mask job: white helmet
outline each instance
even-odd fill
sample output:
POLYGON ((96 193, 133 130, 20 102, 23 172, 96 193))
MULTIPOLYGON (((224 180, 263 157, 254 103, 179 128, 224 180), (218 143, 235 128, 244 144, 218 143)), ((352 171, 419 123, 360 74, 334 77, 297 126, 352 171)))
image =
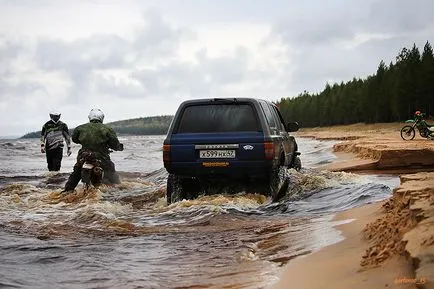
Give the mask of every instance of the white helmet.
POLYGON ((99 109, 92 109, 88 115, 89 121, 96 120, 100 121, 102 123, 104 119, 104 113, 99 109))
POLYGON ((49 114, 51 120, 55 123, 57 123, 60 119, 61 113, 56 111, 51 111, 49 114))

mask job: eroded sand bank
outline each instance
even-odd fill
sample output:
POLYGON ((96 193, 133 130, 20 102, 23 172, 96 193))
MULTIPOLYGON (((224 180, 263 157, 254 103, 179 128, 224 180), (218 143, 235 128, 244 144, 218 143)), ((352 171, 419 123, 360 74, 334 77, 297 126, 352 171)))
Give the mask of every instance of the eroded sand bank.
POLYGON ((353 158, 344 157, 325 167, 330 170, 336 170, 382 173, 387 172, 400 173, 401 185, 394 190, 392 197, 385 201, 354 209, 338 214, 337 219, 354 219, 354 221, 337 227, 347 239, 313 254, 289 263, 286 271, 275 288, 410 288, 434 288, 434 171, 434 142, 417 136, 413 141, 403 141, 399 133, 402 123, 368 125, 358 124, 328 128, 306 129, 297 133, 297 137, 313 137, 317 139, 328 139, 343 140, 334 146, 335 153, 353 153, 353 158))

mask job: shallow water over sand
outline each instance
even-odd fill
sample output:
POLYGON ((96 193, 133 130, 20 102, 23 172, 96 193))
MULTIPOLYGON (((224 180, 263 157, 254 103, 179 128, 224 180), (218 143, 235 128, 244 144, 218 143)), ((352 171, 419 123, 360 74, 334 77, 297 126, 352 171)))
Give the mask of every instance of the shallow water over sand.
POLYGON ((271 285, 276 281, 282 266, 295 257, 312 252, 342 239, 341 235, 333 227, 333 213, 388 197, 400 181, 395 177, 358 176, 354 174, 323 171, 316 167, 335 159, 330 152, 331 142, 298 139, 304 169, 301 173, 288 169, 288 177, 291 182, 285 197, 279 203, 271 203, 269 199, 254 192, 243 192, 230 196, 221 195, 203 196, 196 200, 185 201, 167 206, 165 200, 165 183, 167 175, 162 167, 161 152, 162 136, 124 137, 125 151, 113 153, 112 157, 122 177, 122 184, 114 187, 103 187, 84 192, 80 184, 74 194, 62 197, 59 193, 74 163, 75 154, 69 158, 64 157, 60 174, 46 173, 44 156, 39 153, 37 140, 0 140, 0 158, 3 165, 0 171, 0 287, 22 288, 225 288, 263 288, 271 285))

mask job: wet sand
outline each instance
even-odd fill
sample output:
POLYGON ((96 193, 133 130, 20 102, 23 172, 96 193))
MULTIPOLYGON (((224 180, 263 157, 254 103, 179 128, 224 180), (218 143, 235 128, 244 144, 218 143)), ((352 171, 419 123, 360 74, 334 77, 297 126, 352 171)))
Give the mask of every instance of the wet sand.
POLYGON ((312 137, 318 139, 328 139, 343 140, 333 147, 339 159, 323 168, 334 171, 350 171, 362 173, 391 173, 400 175, 401 185, 393 191, 392 197, 385 201, 364 206, 337 214, 336 219, 354 221, 336 227, 345 237, 344 241, 327 247, 317 252, 290 262, 275 288, 334 288, 434 288, 434 172, 434 141, 423 139, 418 135, 413 141, 403 141, 399 133, 402 123, 368 125, 360 124, 327 128, 305 129, 297 133, 296 137, 312 137))

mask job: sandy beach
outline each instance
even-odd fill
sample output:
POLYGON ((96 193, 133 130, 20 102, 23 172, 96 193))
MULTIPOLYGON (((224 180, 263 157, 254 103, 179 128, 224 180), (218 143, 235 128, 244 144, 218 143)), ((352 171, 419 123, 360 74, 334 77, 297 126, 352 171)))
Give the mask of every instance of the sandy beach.
POLYGON ((336 220, 353 220, 350 222, 336 227, 346 237, 343 241, 325 248, 315 253, 295 260, 289 263, 275 289, 290 288, 334 288, 434 288, 434 142, 417 136, 413 141, 402 141, 399 131, 403 124, 397 123, 367 125, 363 124, 307 129, 301 129, 295 137, 310 137, 322 140, 340 140, 332 147, 339 159, 323 168, 334 171, 349 171, 361 173, 396 174, 400 176, 400 186, 394 190, 392 196, 387 200, 343 212, 336 216, 336 220))

